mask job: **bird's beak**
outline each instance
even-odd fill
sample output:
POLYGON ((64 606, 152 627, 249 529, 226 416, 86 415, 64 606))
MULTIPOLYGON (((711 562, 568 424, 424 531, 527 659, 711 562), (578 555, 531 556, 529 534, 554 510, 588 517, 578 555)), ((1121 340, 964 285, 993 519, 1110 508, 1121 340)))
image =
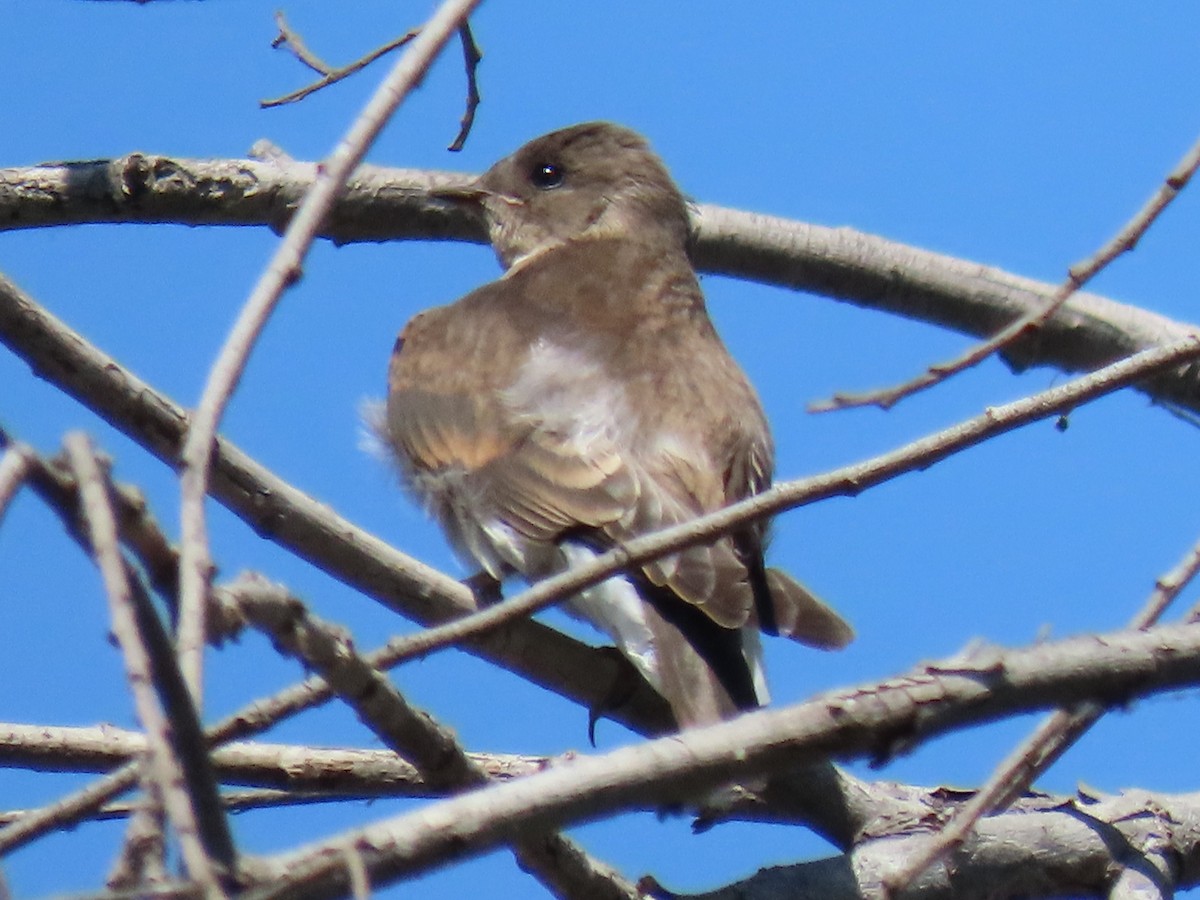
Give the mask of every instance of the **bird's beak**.
POLYGON ((489 192, 479 186, 477 178, 465 183, 437 186, 429 189, 429 194, 432 198, 479 206, 489 192))

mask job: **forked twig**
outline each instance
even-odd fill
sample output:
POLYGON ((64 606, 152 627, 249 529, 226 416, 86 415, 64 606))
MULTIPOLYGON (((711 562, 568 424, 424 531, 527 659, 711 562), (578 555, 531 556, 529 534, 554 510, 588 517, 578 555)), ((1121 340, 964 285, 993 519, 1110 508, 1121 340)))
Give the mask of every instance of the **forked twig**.
POLYGON ((421 29, 413 29, 381 46, 355 61, 343 67, 330 66, 314 54, 307 46, 298 32, 290 27, 281 11, 276 11, 275 18, 279 33, 270 45, 275 48, 287 47, 300 62, 321 76, 318 80, 305 87, 279 97, 260 101, 260 108, 272 108, 299 101, 313 93, 340 81, 360 71, 378 59, 414 40, 421 29))
POLYGON ((922 374, 902 384, 890 388, 860 393, 837 393, 830 399, 809 404, 809 412, 824 412, 862 406, 877 406, 886 410, 905 398, 937 384, 957 373, 979 364, 996 351, 1040 327, 1075 293, 1117 257, 1133 249, 1152 224, 1188 183, 1200 165, 1200 139, 1186 153, 1155 193, 1115 236, 1092 256, 1070 267, 1065 281, 1060 285, 1044 307, 1022 316, 985 341, 979 343, 955 359, 932 365, 922 374))
MULTIPOLYGON (((287 47, 300 62, 322 77, 307 86, 279 97, 260 101, 260 108, 272 108, 299 101, 362 70, 383 56, 411 42, 419 33, 421 29, 413 29, 351 63, 341 67, 331 66, 311 51, 302 38, 287 22, 281 10, 274 15, 279 32, 271 44, 273 48, 287 47)), ((456 152, 462 149, 473 125, 477 108, 481 100, 478 88, 477 69, 483 57, 468 22, 464 20, 458 32, 462 48, 467 85, 466 104, 457 136, 447 149, 456 152)))

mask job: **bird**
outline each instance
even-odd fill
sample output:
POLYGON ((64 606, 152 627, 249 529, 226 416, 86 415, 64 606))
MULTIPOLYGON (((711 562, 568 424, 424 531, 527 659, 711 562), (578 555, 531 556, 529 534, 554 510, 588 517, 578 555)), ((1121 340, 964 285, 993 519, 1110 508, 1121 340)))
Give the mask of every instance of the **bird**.
MULTIPOLYGON (((591 559, 637 536, 681 524, 770 487, 775 450, 759 397, 715 331, 689 253, 689 204, 643 136, 616 123, 588 121, 531 140, 465 187, 442 192, 480 212, 504 274, 453 303, 420 312, 401 330, 391 357, 383 432, 409 493, 429 511, 460 555, 497 583, 514 574, 532 583, 591 559)), ((786 573, 765 566, 767 527, 756 521, 718 539, 638 566, 568 598, 566 611, 598 628, 666 700, 680 729, 707 725, 759 707, 769 701, 758 632, 779 633, 820 649, 842 648, 854 631, 837 613, 786 573)))

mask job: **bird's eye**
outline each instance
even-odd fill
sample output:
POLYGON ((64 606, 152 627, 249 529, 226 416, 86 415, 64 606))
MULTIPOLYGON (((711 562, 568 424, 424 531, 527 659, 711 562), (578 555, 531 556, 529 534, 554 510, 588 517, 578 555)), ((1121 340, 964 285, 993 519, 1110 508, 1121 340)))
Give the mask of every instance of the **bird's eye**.
POLYGON ((532 183, 541 190, 548 190, 558 187, 563 183, 565 175, 564 170, 559 165, 549 162, 536 164, 533 168, 530 175, 532 183))

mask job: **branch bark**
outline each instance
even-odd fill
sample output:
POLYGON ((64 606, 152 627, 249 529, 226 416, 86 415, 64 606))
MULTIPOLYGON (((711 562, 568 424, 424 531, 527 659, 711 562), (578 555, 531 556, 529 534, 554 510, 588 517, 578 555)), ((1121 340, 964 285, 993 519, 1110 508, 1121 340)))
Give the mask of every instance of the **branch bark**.
MULTIPOLYGON (((702 204, 694 208, 695 262, 702 271, 814 293, 980 337, 989 336, 1010 322, 1046 306, 1055 286, 971 262, 938 254, 846 228, 832 228, 702 204)), ((100 222, 124 222, 267 226, 280 230, 314 177, 316 165, 284 159, 200 160, 134 153, 117 159, 0 169, 0 230, 100 222)), ((429 198, 430 188, 465 185, 470 176, 444 172, 362 166, 353 177, 321 235, 337 243, 390 240, 452 240, 485 243, 484 225, 462 210, 429 198)), ((1091 293, 1080 293, 1070 299, 1040 331, 1008 348, 1003 357, 1015 371, 1042 364, 1070 372, 1087 371, 1131 353, 1197 333, 1199 328, 1091 293)), ((1193 365, 1158 377, 1138 387, 1154 398, 1200 413, 1200 371, 1193 365)))
MULTIPOLYGON (((1200 794, 1165 795, 1131 791, 1097 801, 1082 798, 1066 804, 1054 797, 1024 806, 1021 810, 983 820, 964 846, 913 883, 901 896, 906 900, 991 900, 998 897, 1042 897, 1171 896, 1171 886, 1181 888, 1196 885, 1200 872, 1200 794), (1117 894, 1132 881, 1168 888, 1163 893, 1117 894), (1168 878, 1141 848, 1152 848, 1167 862, 1168 878)), ((884 896, 884 879, 914 855, 924 853, 933 836, 919 832, 866 841, 852 853, 798 865, 767 868, 749 878, 703 894, 673 896, 686 900, 852 900, 884 896)))
MULTIPOLYGON (((1200 681, 1200 625, 1176 625, 1145 631, 1092 635, 1010 651, 984 647, 964 657, 927 665, 882 683, 832 693, 792 707, 749 714, 732 721, 592 757, 582 758, 516 782, 485 788, 268 859, 269 886, 248 893, 255 900, 279 896, 317 898, 340 896, 348 887, 340 849, 352 844, 375 886, 502 845, 533 828, 542 829, 590 820, 617 810, 671 807, 735 779, 752 779, 826 758, 883 757, 937 734, 1019 712, 1092 701, 1112 705, 1200 681)), ((1188 840, 1188 853, 1195 854, 1199 829, 1188 840)), ((1185 870, 1194 878, 1194 864, 1185 870)))
MULTIPOLYGON (((263 535, 406 617, 427 626, 463 616, 477 608, 474 595, 467 586, 403 554, 274 475, 226 439, 217 438, 211 488, 214 497, 263 535)), ((0 340, 29 363, 35 372, 101 416, 168 465, 176 468, 187 418, 183 409, 93 346, 0 275, 0 340)), ((601 705, 623 662, 539 623, 524 620, 465 644, 462 648, 589 708, 601 705)), ((612 717, 643 733, 660 733, 671 727, 672 719, 664 701, 647 686, 639 689, 612 717)))

